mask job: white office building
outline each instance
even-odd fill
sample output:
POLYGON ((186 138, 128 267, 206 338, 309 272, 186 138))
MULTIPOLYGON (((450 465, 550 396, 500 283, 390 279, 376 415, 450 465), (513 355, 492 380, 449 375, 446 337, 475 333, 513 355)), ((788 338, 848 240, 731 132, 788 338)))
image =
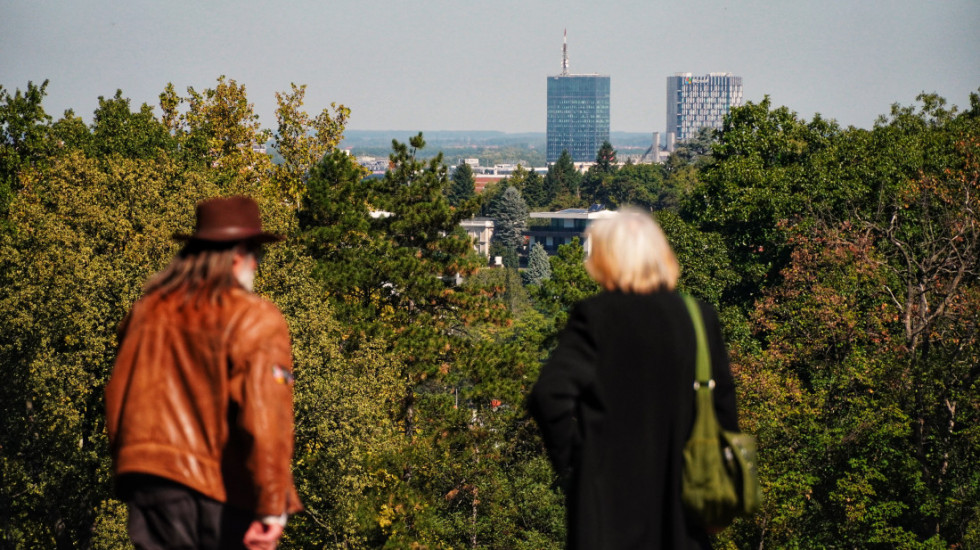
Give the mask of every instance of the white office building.
POLYGON ((707 127, 721 129, 725 117, 732 107, 741 106, 743 97, 742 78, 728 73, 712 73, 702 76, 695 76, 691 73, 675 73, 675 75, 667 77, 667 124, 668 142, 671 134, 679 142, 695 136, 701 128, 707 127))

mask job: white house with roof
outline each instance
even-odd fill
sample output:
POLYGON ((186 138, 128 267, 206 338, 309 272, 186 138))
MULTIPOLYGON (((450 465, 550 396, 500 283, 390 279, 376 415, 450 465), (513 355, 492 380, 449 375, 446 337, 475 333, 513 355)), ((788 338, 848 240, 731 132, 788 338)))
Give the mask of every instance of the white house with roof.
POLYGON ((549 255, 555 254, 559 245, 571 243, 573 238, 578 237, 583 246, 587 248, 587 243, 584 236, 585 229, 592 221, 615 215, 614 211, 594 207, 589 209, 574 208, 566 209, 556 212, 530 212, 530 219, 549 220, 549 224, 545 226, 535 224, 524 233, 528 238, 528 250, 535 243, 541 243, 549 255))
POLYGON ((469 236, 473 241, 474 249, 485 257, 489 258, 490 254, 490 245, 494 230, 494 220, 484 217, 476 217, 471 219, 461 221, 460 224, 466 231, 469 236))

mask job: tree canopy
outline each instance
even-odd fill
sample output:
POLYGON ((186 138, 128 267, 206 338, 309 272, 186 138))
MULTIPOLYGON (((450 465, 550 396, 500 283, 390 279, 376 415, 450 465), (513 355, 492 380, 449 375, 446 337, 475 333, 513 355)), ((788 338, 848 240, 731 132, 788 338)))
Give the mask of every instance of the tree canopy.
POLYGON ((452 183, 450 187, 448 196, 450 204, 454 206, 459 206, 465 201, 472 199, 475 195, 475 180, 471 166, 465 162, 461 162, 455 169, 452 176, 452 183))
MULTIPOLYGON (((532 247, 527 270, 488 267, 458 224, 481 208, 479 199, 451 199, 454 182, 439 153, 422 160, 424 137, 393 143, 385 177, 368 180, 354 158, 338 149, 350 110, 337 104, 311 115, 303 112, 304 86, 278 94, 277 132, 263 129, 240 83, 221 76, 213 88, 180 92, 166 85, 158 106, 134 105, 121 91, 100 100, 89 124, 69 110, 56 120, 42 108, 47 83, 0 93, 0 355, 7 381, 0 389, 0 538, 4 547, 126 547, 125 508, 112 493, 101 397, 115 354, 117 324, 141 292, 141 284, 178 250, 171 235, 191 229, 195 202, 207 197, 243 193, 259 200, 265 225, 289 239, 269 249, 255 288, 280 306, 289 324, 294 346, 296 429, 295 478, 308 511, 289 520, 283 547, 561 548, 564 538, 563 498, 522 402, 575 302, 600 290, 583 269, 584 251, 578 242, 561 246, 550 259, 539 246, 532 247), (270 140, 283 161, 277 164, 257 146, 270 140)), ((585 175, 564 154, 544 178, 523 169, 500 184, 486 207, 499 213, 499 239, 512 248, 523 242, 521 222, 530 208, 633 204, 655 212, 682 265, 680 288, 717 305, 729 343, 743 429, 758 435, 765 508, 714 538, 719 547, 971 548, 980 545, 980 369, 980 161, 980 94, 962 111, 934 95, 922 95, 910 106, 895 105, 869 129, 845 128, 819 115, 808 121, 766 99, 733 109, 721 130, 687 141, 664 165, 609 165, 609 148, 585 175)))

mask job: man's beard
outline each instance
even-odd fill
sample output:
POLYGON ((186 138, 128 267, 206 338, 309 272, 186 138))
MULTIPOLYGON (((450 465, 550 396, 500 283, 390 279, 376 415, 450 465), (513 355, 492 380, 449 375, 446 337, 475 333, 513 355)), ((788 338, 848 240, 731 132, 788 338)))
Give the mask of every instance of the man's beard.
POLYGON ((255 274, 257 270, 247 267, 243 267, 235 272, 235 276, 240 285, 249 292, 253 291, 255 274))

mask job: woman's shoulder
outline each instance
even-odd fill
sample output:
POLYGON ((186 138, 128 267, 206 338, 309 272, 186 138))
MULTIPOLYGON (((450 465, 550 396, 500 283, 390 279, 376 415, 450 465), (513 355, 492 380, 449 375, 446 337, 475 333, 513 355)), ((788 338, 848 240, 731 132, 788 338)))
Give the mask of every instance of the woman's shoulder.
POLYGON ((680 295, 675 291, 669 291, 665 290, 648 293, 630 293, 618 291, 604 291, 578 302, 572 315, 580 315, 591 319, 610 316, 617 317, 628 317, 641 316, 645 313, 655 312, 672 317, 674 313, 682 312, 684 307, 680 295))
POLYGON ((648 307, 652 304, 663 303, 675 303, 681 300, 680 295, 677 291, 671 290, 660 290, 648 293, 632 293, 616 290, 612 291, 604 291, 582 300, 579 304, 583 308, 604 307, 622 307, 632 305, 639 307, 648 307))

